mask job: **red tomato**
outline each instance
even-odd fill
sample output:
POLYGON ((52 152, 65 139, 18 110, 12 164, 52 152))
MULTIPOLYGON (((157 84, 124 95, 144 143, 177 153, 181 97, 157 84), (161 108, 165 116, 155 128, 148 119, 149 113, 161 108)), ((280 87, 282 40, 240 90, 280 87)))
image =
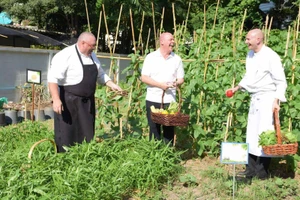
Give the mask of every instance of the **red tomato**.
POLYGON ((233 94, 232 90, 228 90, 226 93, 226 96, 230 98, 234 95, 233 94))

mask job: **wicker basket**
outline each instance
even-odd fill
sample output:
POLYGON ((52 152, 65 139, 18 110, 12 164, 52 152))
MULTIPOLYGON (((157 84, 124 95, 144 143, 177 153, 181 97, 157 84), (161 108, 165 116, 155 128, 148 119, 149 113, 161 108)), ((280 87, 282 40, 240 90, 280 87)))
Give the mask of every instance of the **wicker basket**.
MULTIPOLYGON (((180 89, 177 87, 176 86, 177 93, 178 91, 179 101, 179 108, 177 113, 173 114, 167 114, 155 113, 151 112, 151 117, 153 122, 166 126, 184 126, 188 125, 189 120, 189 116, 190 115, 184 114, 180 112, 181 108, 182 101, 180 89)), ((162 95, 162 99, 161 108, 163 108, 163 100, 165 92, 165 90, 164 90, 162 95)))
POLYGON ((263 152, 267 155, 272 155, 277 156, 275 155, 281 156, 285 155, 296 154, 298 149, 298 144, 297 142, 289 144, 282 144, 282 138, 280 128, 280 124, 277 110, 275 110, 274 113, 274 123, 277 139, 277 144, 273 145, 263 146, 263 152))
POLYGON ((56 153, 57 153, 57 149, 56 144, 53 140, 49 139, 43 139, 38 141, 32 145, 28 154, 28 158, 31 159, 34 148, 41 143, 47 141, 51 142, 54 148, 55 152, 56 153))

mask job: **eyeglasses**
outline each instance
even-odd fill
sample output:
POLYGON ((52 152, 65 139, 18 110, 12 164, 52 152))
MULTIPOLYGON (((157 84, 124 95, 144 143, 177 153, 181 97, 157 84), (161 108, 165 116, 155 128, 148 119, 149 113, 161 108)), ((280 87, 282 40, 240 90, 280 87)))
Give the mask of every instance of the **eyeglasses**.
POLYGON ((95 48, 96 46, 96 44, 89 44, 88 42, 84 42, 92 48, 95 48))

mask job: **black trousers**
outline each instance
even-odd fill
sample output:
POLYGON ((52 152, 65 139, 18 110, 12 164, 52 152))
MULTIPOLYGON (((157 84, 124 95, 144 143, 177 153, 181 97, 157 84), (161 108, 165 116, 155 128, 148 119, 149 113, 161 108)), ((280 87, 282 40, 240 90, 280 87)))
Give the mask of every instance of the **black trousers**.
MULTIPOLYGON (((159 108, 161 107, 161 103, 157 103, 148 101, 146 101, 146 107, 148 123, 150 129, 149 138, 151 141, 153 138, 159 140, 163 139, 166 143, 171 143, 173 146, 174 138, 174 126, 163 126, 159 124, 154 123, 151 118, 151 111, 150 107, 153 105, 155 108, 159 108), (163 129, 163 133, 161 136, 161 127, 163 129)), ((169 103, 165 104, 162 106, 166 109, 169 105, 169 103)))
POLYGON ((262 157, 256 156, 252 154, 249 154, 248 165, 246 165, 246 170, 249 171, 249 175, 254 177, 263 178, 267 178, 268 176, 268 171, 271 160, 271 158, 269 157, 262 157))
POLYGON ((61 115, 56 113, 55 112, 54 119, 54 124, 55 140, 57 147, 58 152, 65 152, 64 146, 72 146, 76 144, 80 144, 84 141, 89 142, 93 139, 95 131, 95 103, 94 98, 85 98, 76 96, 69 93, 65 93, 65 95, 61 97, 63 105, 64 110, 63 110, 61 115))

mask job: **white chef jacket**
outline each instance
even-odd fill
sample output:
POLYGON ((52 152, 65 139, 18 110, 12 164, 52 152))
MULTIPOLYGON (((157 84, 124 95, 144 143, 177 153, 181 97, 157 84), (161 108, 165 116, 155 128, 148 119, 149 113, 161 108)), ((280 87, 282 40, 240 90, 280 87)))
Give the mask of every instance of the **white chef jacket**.
MULTIPOLYGON (((75 47, 76 44, 65 48, 56 54, 53 58, 49 69, 47 74, 48 82, 55 83, 61 86, 75 85, 81 82, 83 78, 83 67, 80 61, 77 53, 75 47)), ((98 78, 97 82, 100 84, 104 84, 111 79, 107 76, 101 66, 100 62, 93 52, 90 57, 83 54, 77 49, 82 59, 83 64, 91 64, 95 63, 98 69, 98 78)))
MULTIPOLYGON (((163 57, 159 49, 147 55, 144 61, 142 70, 141 74, 148 76, 154 80, 160 82, 173 82, 180 78, 184 78, 184 73, 183 64, 181 58, 173 52, 169 55, 167 59, 163 57)), ((162 96, 163 90, 157 87, 147 86, 146 100, 153 102, 160 103, 162 102, 162 96)), ((176 88, 170 88, 165 91, 163 103, 169 103, 176 100, 176 88)))
POLYGON ((246 137, 246 142, 249 143, 249 153, 258 156, 268 156, 263 153, 262 147, 258 145, 259 136, 263 131, 270 130, 274 130, 273 114, 272 109, 273 103, 276 97, 282 102, 286 102, 285 93, 287 85, 284 70, 281 63, 280 58, 272 49, 264 45, 260 51, 256 53, 251 50, 248 54, 246 60, 246 72, 243 78, 239 84, 242 88, 248 91, 251 95, 251 101, 248 116, 247 130, 246 137))

